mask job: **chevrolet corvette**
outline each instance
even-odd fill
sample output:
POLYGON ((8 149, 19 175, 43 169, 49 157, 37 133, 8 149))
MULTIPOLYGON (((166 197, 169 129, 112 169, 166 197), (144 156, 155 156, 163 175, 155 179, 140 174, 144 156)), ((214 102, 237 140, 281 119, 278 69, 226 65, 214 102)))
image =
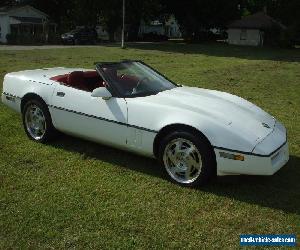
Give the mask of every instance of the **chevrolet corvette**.
POLYGON ((34 141, 44 143, 56 137, 57 131, 88 140, 126 150, 158 159, 171 181, 184 186, 193 186, 202 185, 216 175, 272 175, 285 165, 289 158, 287 135, 284 125, 260 108, 244 99, 228 93, 176 84, 143 62, 126 60, 119 62, 97 62, 95 70, 76 68, 47 68, 9 73, 4 77, 2 101, 5 105, 22 114, 24 129, 28 137, 34 141))

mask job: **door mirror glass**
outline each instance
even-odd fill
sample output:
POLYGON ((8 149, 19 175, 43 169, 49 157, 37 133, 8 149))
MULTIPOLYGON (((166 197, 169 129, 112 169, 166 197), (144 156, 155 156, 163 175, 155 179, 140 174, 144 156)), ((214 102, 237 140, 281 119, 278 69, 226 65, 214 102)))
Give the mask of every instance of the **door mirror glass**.
POLYGON ((107 100, 111 98, 112 96, 110 92, 104 87, 101 87, 94 89, 91 95, 93 97, 100 97, 104 99, 105 100, 107 100))

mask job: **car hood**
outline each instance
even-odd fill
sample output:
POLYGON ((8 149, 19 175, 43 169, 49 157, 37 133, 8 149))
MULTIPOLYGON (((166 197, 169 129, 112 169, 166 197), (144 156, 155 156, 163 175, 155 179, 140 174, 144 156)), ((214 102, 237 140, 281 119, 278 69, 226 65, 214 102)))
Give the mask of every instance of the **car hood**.
POLYGON ((223 92, 191 87, 180 87, 170 90, 164 91, 155 96, 154 101, 164 105, 168 105, 180 109, 184 112, 184 110, 195 112, 213 120, 217 123, 220 123, 224 126, 228 126, 235 130, 237 134, 241 133, 253 142, 259 142, 272 132, 274 128, 276 120, 270 115, 255 105, 242 98, 223 92))

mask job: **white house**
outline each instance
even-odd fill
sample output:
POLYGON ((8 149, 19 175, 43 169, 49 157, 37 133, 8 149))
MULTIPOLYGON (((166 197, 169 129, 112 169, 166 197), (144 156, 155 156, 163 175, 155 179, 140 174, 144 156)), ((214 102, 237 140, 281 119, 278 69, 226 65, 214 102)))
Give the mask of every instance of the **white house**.
POLYGON ((227 29, 228 37, 228 44, 238 45, 259 46, 263 46, 265 39, 265 31, 269 30, 275 26, 282 28, 286 28, 284 26, 269 16, 264 12, 258 12, 258 13, 244 17, 240 20, 237 20, 228 25, 228 31, 227 29))
POLYGON ((180 30, 180 27, 174 15, 170 15, 168 19, 165 23, 165 29, 166 35, 170 38, 181 38, 182 36, 182 34, 180 30))
POLYGON ((165 32, 164 25, 161 21, 157 20, 152 21, 149 23, 147 23, 143 20, 141 20, 139 31, 139 36, 143 36, 145 34, 153 33, 159 35, 164 35, 165 32))
POLYGON ((160 35, 164 35, 169 37, 170 38, 178 38, 182 37, 182 36, 179 25, 177 21, 174 16, 175 15, 170 15, 164 22, 159 20, 154 20, 149 23, 146 23, 146 22, 142 20, 140 25, 139 32, 139 36, 143 36, 143 34, 154 33, 160 35))
POLYGON ((0 42, 5 43, 7 42, 6 35, 12 33, 20 35, 25 34, 33 34, 31 35, 40 34, 45 34, 46 36, 51 29, 56 33, 56 24, 49 22, 49 16, 45 13, 34 8, 28 5, 23 6, 7 7, 0 7, 0 42))

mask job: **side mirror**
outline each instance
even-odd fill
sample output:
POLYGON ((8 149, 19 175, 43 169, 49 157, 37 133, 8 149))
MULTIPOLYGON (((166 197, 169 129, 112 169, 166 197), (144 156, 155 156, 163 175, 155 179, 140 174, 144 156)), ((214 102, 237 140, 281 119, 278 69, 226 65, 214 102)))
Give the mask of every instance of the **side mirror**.
POLYGON ((104 87, 101 87, 94 89, 91 95, 93 97, 100 97, 105 100, 109 100, 112 96, 110 92, 104 87))

